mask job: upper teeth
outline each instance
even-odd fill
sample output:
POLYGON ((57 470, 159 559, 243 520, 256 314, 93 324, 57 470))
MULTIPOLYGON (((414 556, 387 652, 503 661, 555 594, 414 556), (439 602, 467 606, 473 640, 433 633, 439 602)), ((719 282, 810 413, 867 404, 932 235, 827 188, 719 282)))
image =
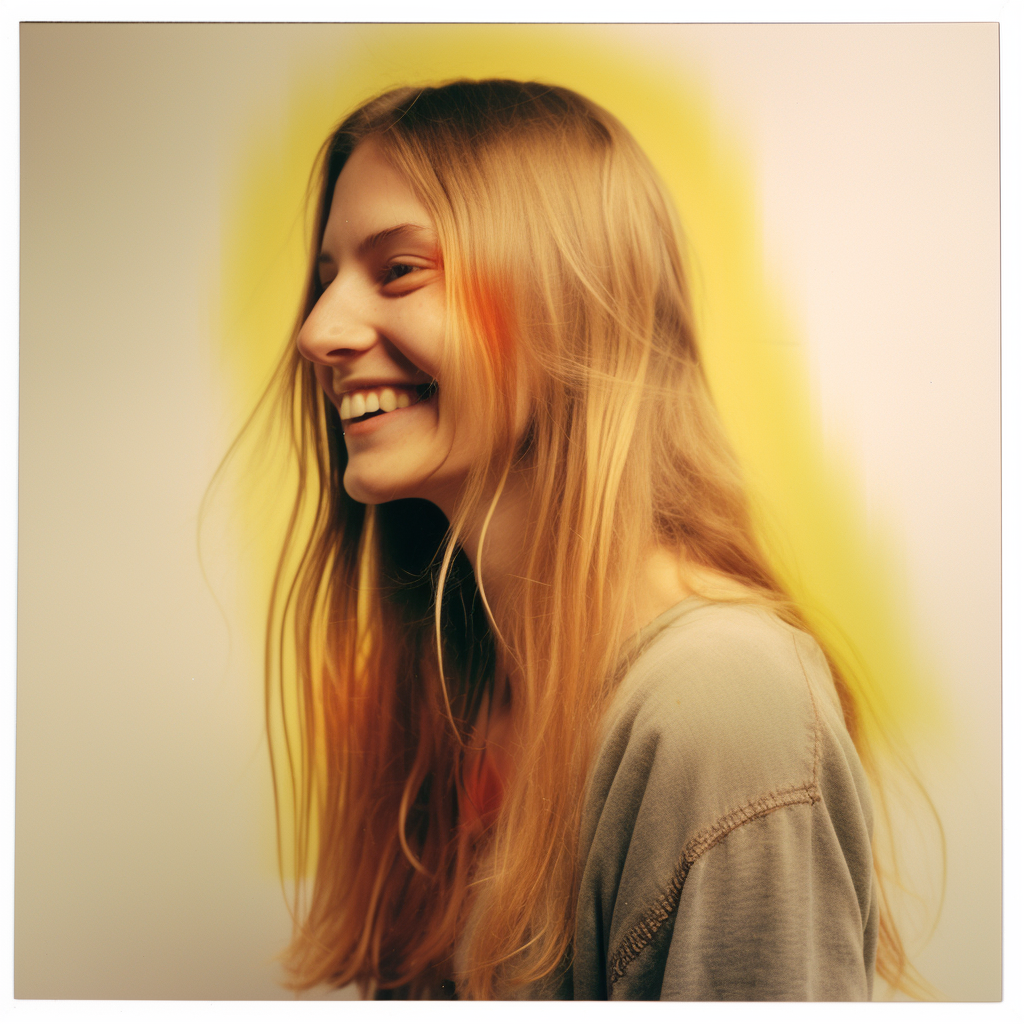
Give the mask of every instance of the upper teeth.
POLYGON ((412 405, 412 397, 408 391, 387 386, 377 388, 348 392, 342 396, 339 409, 341 420, 355 419, 369 412, 382 411, 386 413, 412 405))

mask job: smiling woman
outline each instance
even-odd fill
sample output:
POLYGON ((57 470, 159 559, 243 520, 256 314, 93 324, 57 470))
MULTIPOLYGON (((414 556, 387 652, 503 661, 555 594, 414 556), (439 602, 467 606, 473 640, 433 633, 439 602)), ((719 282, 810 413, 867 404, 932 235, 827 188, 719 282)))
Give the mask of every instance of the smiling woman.
MULTIPOLYGON (((439 422, 436 379, 444 342, 445 306, 444 281, 432 219, 404 179, 369 141, 349 158, 337 180, 318 259, 320 296, 297 337, 298 350, 316 367, 317 379, 338 410, 344 428, 348 459, 344 481, 345 490, 359 502, 377 504, 398 498, 421 497, 439 502, 443 490, 456 494, 459 476, 450 467, 454 422, 439 422)), ((470 460, 463 455, 464 472, 470 460)))
POLYGON ((366 995, 393 996, 733 999, 867 999, 875 972, 906 986, 906 962, 873 867, 871 780, 878 781, 855 689, 820 645, 756 539, 741 479, 708 393, 693 323, 677 219, 661 183, 628 131, 603 109, 567 89, 533 83, 456 81, 437 88, 392 90, 353 112, 321 150, 319 204, 306 293, 294 340, 277 376, 300 465, 298 497, 270 615, 267 686, 286 685, 282 651, 296 654, 301 750, 295 762, 297 864, 316 859, 311 893, 300 889, 288 962, 293 987, 358 982, 366 995), (311 497, 314 514, 303 534, 299 512, 311 497), (291 551, 301 553, 293 579, 284 570, 291 551))

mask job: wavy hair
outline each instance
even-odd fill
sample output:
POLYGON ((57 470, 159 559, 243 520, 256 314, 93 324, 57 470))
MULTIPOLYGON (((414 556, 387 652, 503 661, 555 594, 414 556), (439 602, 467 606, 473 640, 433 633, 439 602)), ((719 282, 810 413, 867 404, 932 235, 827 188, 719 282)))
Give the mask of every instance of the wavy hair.
MULTIPOLYGON (((308 279, 293 338, 268 394, 280 402, 298 468, 298 489, 269 608, 266 652, 267 702, 276 795, 290 779, 295 861, 294 936, 284 958, 295 990, 323 982, 428 996, 448 977, 468 996, 493 997, 558 970, 572 951, 581 809, 601 716, 615 687, 615 666, 641 559, 655 543, 678 554, 690 588, 715 597, 759 602, 793 625, 813 633, 759 544, 739 470, 714 410, 699 354, 685 272, 683 237, 665 187, 629 132, 607 111, 568 89, 529 82, 459 80, 435 87, 395 89, 359 107, 326 139, 312 178, 317 197, 308 279), (434 220, 443 261, 448 317, 441 369, 442 409, 472 418, 489 454, 471 473, 452 521, 426 501, 408 499, 367 507, 348 497, 342 485, 347 456, 340 421, 293 342, 320 294, 316 260, 338 176, 353 150, 369 138, 408 181, 434 220), (487 519, 511 474, 527 485, 525 568, 504 611, 500 638, 462 545, 470 525, 487 519), (459 821, 460 794, 480 743, 475 723, 498 706, 509 716, 513 769, 494 820, 459 821), (517 389, 525 380, 532 400, 525 437, 515 430, 517 389), (502 664, 515 666, 515 689, 505 686, 502 664), (452 956, 457 938, 464 953, 457 973, 452 956), (300 874, 307 861, 315 864, 311 885, 300 874)), ((850 680, 829 659, 849 730, 874 781, 878 770, 862 729, 865 712, 850 680)), ((878 968, 884 979, 905 987, 906 957, 883 895, 878 968)))

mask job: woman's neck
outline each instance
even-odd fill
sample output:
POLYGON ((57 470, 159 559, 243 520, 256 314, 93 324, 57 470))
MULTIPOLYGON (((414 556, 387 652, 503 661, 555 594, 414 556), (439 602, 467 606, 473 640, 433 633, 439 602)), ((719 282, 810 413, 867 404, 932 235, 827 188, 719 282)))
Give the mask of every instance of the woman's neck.
MULTIPOLYGON (((525 577, 529 538, 538 526, 529 522, 529 492, 523 478, 510 475, 484 531, 486 510, 470 524, 465 533, 463 549, 471 563, 500 635, 509 635, 510 612, 514 605, 518 586, 525 577)), ((680 554, 663 545, 655 543, 648 547, 631 584, 628 604, 619 642, 623 643, 664 612, 693 593, 683 578, 684 559, 680 554)))
POLYGON ((684 559, 682 555, 661 544, 653 544, 642 559, 620 639, 621 643, 632 637, 660 615, 693 594, 683 577, 684 559))
POLYGON ((471 564, 499 633, 507 635, 509 601, 513 600, 514 591, 524 575, 531 527, 528 522, 529 492, 524 480, 513 473, 508 477, 493 511, 488 518, 486 507, 468 523, 462 543, 463 550, 471 564))

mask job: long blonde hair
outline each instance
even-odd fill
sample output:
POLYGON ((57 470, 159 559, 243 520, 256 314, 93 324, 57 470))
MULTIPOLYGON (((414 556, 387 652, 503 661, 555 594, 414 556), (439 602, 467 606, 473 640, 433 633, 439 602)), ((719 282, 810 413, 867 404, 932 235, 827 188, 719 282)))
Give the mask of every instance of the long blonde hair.
MULTIPOLYGON (((296 818, 294 862, 316 861, 312 890, 297 883, 294 939, 286 955, 290 984, 299 990, 323 982, 425 994, 452 972, 456 937, 466 950, 459 990, 476 997, 491 997, 556 971, 572 951, 580 813, 600 717, 607 704, 636 567, 652 543, 676 551, 697 586, 704 570, 803 630, 810 627, 776 576, 756 536, 740 473, 714 410, 700 360, 686 282, 683 239, 670 198, 633 137, 612 115, 569 89, 495 79, 390 91, 355 110, 327 139, 316 168, 318 200, 307 287, 295 334, 320 297, 316 260, 336 181, 350 153, 367 138, 405 176, 433 218, 444 266, 448 321, 441 370, 443 408, 471 418, 490 454, 471 474, 452 522, 429 503, 412 499, 366 507, 349 498, 341 484, 347 456, 338 416, 293 343, 279 367, 275 385, 292 431, 300 483, 270 606, 267 639, 268 717, 276 712, 289 658, 297 662, 297 746, 286 746, 296 818), (525 566, 496 639, 474 572, 460 546, 471 518, 492 507, 510 473, 529 482, 525 566), (485 827, 458 820, 464 770, 481 710, 501 704, 511 718, 514 765, 497 818, 485 827), (532 401, 525 437, 515 431, 517 386, 526 381, 532 401), (516 666, 516 688, 505 690, 499 658, 516 666)), ((878 970, 899 985, 907 960, 883 898, 878 970)), ((849 730, 870 773, 875 769, 852 686, 831 663, 849 730)))

